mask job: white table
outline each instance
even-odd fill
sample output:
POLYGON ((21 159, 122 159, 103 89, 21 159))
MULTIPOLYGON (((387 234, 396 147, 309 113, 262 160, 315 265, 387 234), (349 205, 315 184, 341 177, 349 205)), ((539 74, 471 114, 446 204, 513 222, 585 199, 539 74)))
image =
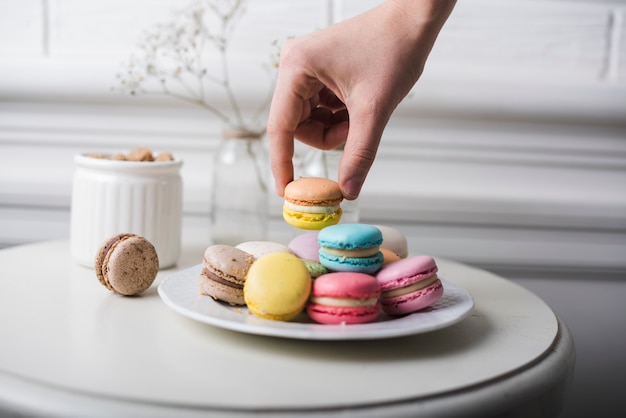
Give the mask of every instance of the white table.
POLYGON ((445 260, 438 260, 441 276, 472 293, 475 305, 471 314, 461 322, 441 330, 413 336, 373 341, 307 341, 249 335, 212 327, 180 315, 165 305, 157 294, 157 285, 173 272, 200 263, 206 243, 201 239, 185 239, 185 249, 176 269, 161 271, 153 286, 140 297, 122 297, 109 292, 98 281, 93 270, 78 265, 70 258, 68 241, 52 241, 0 250, 0 414, 70 417, 122 416, 145 417, 186 417, 282 415, 321 416, 330 414, 367 417, 421 416, 428 417, 485 417, 490 416, 555 417, 562 405, 574 372, 575 352, 571 334, 542 300, 516 284, 487 272, 445 260))

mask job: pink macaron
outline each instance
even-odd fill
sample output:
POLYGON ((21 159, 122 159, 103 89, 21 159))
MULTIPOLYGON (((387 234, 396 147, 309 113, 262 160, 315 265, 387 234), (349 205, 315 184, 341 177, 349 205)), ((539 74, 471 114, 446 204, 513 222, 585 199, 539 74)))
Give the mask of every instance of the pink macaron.
POLYGON ((433 257, 421 255, 408 257, 391 263, 384 267, 375 275, 381 287, 381 306, 384 312, 390 315, 403 315, 418 311, 434 304, 443 294, 443 285, 437 275, 438 267, 433 257))
POLYGON ((358 324, 371 322, 377 319, 380 311, 380 285, 374 276, 368 274, 356 272, 333 272, 321 276, 314 280, 311 293, 310 301, 307 307, 307 312, 310 318, 316 322, 324 324, 358 324))

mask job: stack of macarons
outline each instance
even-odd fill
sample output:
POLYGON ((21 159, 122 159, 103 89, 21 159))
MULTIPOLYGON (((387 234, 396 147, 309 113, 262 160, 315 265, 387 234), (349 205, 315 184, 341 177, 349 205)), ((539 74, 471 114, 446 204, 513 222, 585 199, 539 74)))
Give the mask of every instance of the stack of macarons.
POLYGON ((416 312, 434 304, 443 295, 443 285, 437 275, 437 264, 431 256, 408 256, 406 239, 399 231, 392 228, 358 223, 328 225, 317 231, 305 232, 293 238, 287 245, 266 241, 245 242, 233 247, 225 245, 214 245, 206 248, 200 280, 200 292, 232 305, 247 306, 250 313, 264 319, 287 321, 306 315, 309 319, 321 324, 360 324, 376 321, 382 312, 390 316, 398 316, 416 312))

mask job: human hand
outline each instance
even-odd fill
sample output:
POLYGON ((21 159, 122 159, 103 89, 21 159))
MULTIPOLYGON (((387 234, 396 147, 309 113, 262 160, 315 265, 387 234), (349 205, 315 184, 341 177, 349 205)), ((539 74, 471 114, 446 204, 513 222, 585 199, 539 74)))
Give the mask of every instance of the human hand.
POLYGON ((420 77, 425 63, 440 30, 453 8, 455 0, 387 0, 378 7, 348 20, 304 36, 288 40, 281 50, 278 79, 267 123, 271 161, 277 193, 282 196, 285 185, 293 179, 294 138, 319 149, 331 149, 346 143, 339 169, 338 181, 346 199, 354 199, 358 196, 374 159, 385 127, 392 113, 420 77))

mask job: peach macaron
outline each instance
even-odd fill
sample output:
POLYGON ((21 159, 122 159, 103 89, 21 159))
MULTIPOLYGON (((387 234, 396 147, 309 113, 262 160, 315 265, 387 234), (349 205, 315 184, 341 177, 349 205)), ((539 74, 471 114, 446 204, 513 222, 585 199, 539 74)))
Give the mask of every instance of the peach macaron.
POLYGON ((330 179, 313 177, 302 177, 287 184, 284 190, 283 218, 289 224, 297 228, 307 230, 320 230, 325 227, 339 223, 342 215, 342 211, 340 204, 343 199, 342 193, 338 183, 330 179))

